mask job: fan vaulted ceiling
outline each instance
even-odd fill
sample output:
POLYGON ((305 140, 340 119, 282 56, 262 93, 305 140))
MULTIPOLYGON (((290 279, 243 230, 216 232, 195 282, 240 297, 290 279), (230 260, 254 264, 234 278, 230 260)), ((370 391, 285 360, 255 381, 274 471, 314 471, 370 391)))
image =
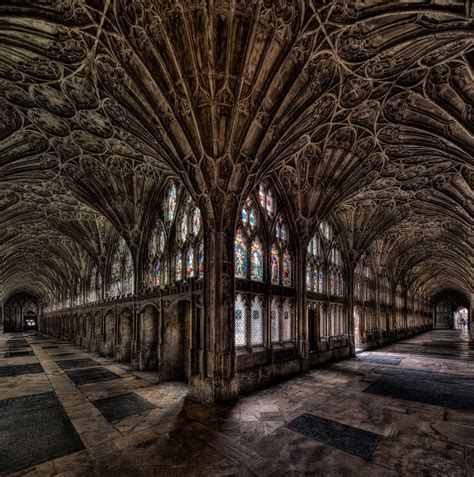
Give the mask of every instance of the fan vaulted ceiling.
POLYGON ((210 228, 231 225, 238 203, 262 178, 273 180, 301 237, 309 237, 317 221, 330 216, 338 224, 354 262, 365 252, 375 253, 381 272, 389 266, 395 277, 434 294, 444 287, 467 292, 472 289, 473 164, 474 150, 474 7, 470 1, 304 0, 64 0, 33 2, 0 0, 0 289, 4 298, 21 289, 41 296, 77 276, 88 261, 104 262, 109 240, 120 233, 134 250, 139 250, 150 216, 165 181, 171 176, 183 183, 200 206, 210 228))

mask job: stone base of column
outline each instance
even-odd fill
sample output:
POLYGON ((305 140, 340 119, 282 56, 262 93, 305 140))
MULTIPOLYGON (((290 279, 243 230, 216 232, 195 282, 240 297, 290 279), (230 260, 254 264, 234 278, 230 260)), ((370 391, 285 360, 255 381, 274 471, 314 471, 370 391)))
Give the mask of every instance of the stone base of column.
POLYGON ((239 385, 238 378, 235 376, 231 378, 216 378, 208 377, 194 376, 190 378, 188 388, 190 397, 199 401, 208 403, 223 402, 233 402, 238 399, 239 391, 239 385))

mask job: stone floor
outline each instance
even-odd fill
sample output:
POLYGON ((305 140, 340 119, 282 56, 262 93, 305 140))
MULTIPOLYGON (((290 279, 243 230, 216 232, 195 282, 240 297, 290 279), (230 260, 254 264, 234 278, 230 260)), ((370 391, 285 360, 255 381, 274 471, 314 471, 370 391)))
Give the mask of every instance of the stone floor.
POLYGON ((227 475, 252 476, 332 475, 369 476, 474 476, 474 341, 465 333, 450 330, 430 332, 376 351, 359 354, 357 358, 331 365, 242 397, 237 404, 205 407, 186 398, 186 386, 181 383, 157 383, 153 374, 132 372, 126 367, 62 341, 29 333, 0 335, 0 475, 122 476, 227 475))

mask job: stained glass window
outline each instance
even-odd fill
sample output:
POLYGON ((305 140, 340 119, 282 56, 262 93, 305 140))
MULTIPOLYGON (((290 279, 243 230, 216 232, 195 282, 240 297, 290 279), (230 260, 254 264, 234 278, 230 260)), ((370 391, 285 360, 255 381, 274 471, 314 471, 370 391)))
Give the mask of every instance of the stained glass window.
POLYGON ((246 336, 247 330, 247 323, 245 310, 245 306, 241 295, 237 294, 235 302, 235 347, 245 346, 247 340, 246 336))
POLYGON ((187 217, 184 215, 183 215, 179 223, 179 233, 178 237, 181 242, 184 242, 186 239, 188 231, 187 221, 187 217))
POLYGON ((279 309, 278 305, 277 300, 276 298, 273 298, 271 306, 271 336, 272 342, 277 342, 280 340, 279 325, 279 309))
POLYGON ((158 249, 161 254, 164 250, 165 242, 165 236, 163 231, 161 231, 159 235, 159 242, 158 249))
POLYGON ((267 187, 265 184, 261 183, 259 187, 259 201, 263 209, 267 214, 267 215, 271 217, 274 215, 276 208, 276 203, 274 195, 272 189, 267 187))
POLYGON ((177 202, 177 192, 175 184, 173 183, 170 187, 169 191, 168 192, 166 204, 166 215, 169 222, 172 222, 175 214, 177 202))
POLYGON ((176 279, 177 281, 182 280, 183 276, 183 258, 182 253, 179 252, 176 257, 176 279))
POLYGON ((111 272, 111 297, 117 297, 121 295, 121 268, 120 255, 118 250, 115 255, 112 263, 111 272))
POLYGON ((198 234, 201 228, 201 214, 199 208, 195 208, 192 219, 193 229, 193 234, 196 235, 198 234))
POLYGON ((124 293, 126 294, 133 293, 134 291, 134 268, 133 259, 132 255, 130 251, 128 251, 126 259, 125 270, 125 274, 124 293))
POLYGON ((324 274, 323 270, 320 269, 319 272, 319 291, 320 293, 324 293, 324 274))
POLYGON ((250 210, 249 219, 249 224, 251 228, 255 228, 257 222, 255 210, 253 209, 250 210))
POLYGON ((247 278, 247 249, 242 234, 240 230, 238 230, 235 238, 234 251, 235 276, 241 278, 247 278))
POLYGON ((202 242, 201 242, 198 247, 198 263, 199 273, 199 277, 203 277, 204 275, 204 246, 202 242))
POLYGON ((246 208, 244 208, 246 207, 242 208, 241 218, 244 225, 244 226, 247 225, 248 221, 248 212, 246 208))
POLYGON ((281 283, 280 282, 280 273, 279 254, 275 246, 276 245, 274 245, 271 250, 271 277, 272 283, 277 284, 281 283))
POLYGON ((155 266, 154 273, 155 278, 154 283, 155 286, 159 286, 161 283, 161 266, 159 261, 158 261, 155 266))
POLYGON ((283 284, 286 286, 291 286, 292 282, 292 266, 291 259, 290 255, 287 250, 286 250, 283 255, 283 284))
POLYGON ((313 290, 317 292, 320 292, 319 277, 319 270, 317 267, 313 269, 313 290))
POLYGON ((252 243, 251 254, 251 279, 258 281, 263 281, 263 254, 261 242, 256 237, 252 243))
POLYGON ((334 273, 332 270, 329 275, 329 290, 331 295, 335 295, 335 278, 334 273))
POLYGON ((251 309, 251 345, 258 345, 263 344, 263 313, 261 301, 260 297, 255 297, 252 302, 251 309))
POLYGON ((285 300, 283 307, 282 326, 282 336, 284 342, 292 340, 292 331, 293 311, 293 307, 289 300, 285 300))
POLYGON ((194 276, 194 252, 192 247, 189 247, 186 254, 186 274, 189 278, 194 276))
POLYGON ((166 257, 163 264, 163 281, 165 284, 169 282, 169 269, 168 260, 166 257))
POLYGON ((97 267, 94 265, 91 272, 90 286, 89 291, 89 302, 93 302, 97 300, 97 267))
POLYGON ((315 288, 312 287, 312 270, 310 265, 308 264, 307 263, 306 270, 306 286, 307 290, 311 290, 315 288))

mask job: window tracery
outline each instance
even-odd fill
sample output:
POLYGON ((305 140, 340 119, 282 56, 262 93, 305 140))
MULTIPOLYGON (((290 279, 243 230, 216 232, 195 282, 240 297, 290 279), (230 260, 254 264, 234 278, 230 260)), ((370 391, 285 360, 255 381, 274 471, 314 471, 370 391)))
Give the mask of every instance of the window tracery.
MULTIPOLYGON (((290 248, 288 227, 282 212, 278 212, 276 196, 272 188, 264 183, 259 185, 255 194, 246 199, 240 211, 234 241, 234 273, 236 278, 271 284, 280 287, 293 287, 293 263, 290 248)), ((236 347, 248 347, 265 345, 264 329, 269 329, 269 339, 271 343, 281 343, 293 340, 292 326, 293 320, 293 302, 289 299, 284 299, 274 295, 268 296, 257 294, 245 294, 238 291, 236 295, 235 307, 236 311, 235 338, 236 347), (243 339, 243 326, 241 321, 237 322, 244 314, 248 317, 245 325, 248 332, 248 338, 243 339), (247 297, 248 307, 246 313, 242 311, 242 297, 247 297)), ((236 285, 238 289, 244 285, 237 281, 236 285)), ((271 287, 274 292, 279 288, 271 287)))

